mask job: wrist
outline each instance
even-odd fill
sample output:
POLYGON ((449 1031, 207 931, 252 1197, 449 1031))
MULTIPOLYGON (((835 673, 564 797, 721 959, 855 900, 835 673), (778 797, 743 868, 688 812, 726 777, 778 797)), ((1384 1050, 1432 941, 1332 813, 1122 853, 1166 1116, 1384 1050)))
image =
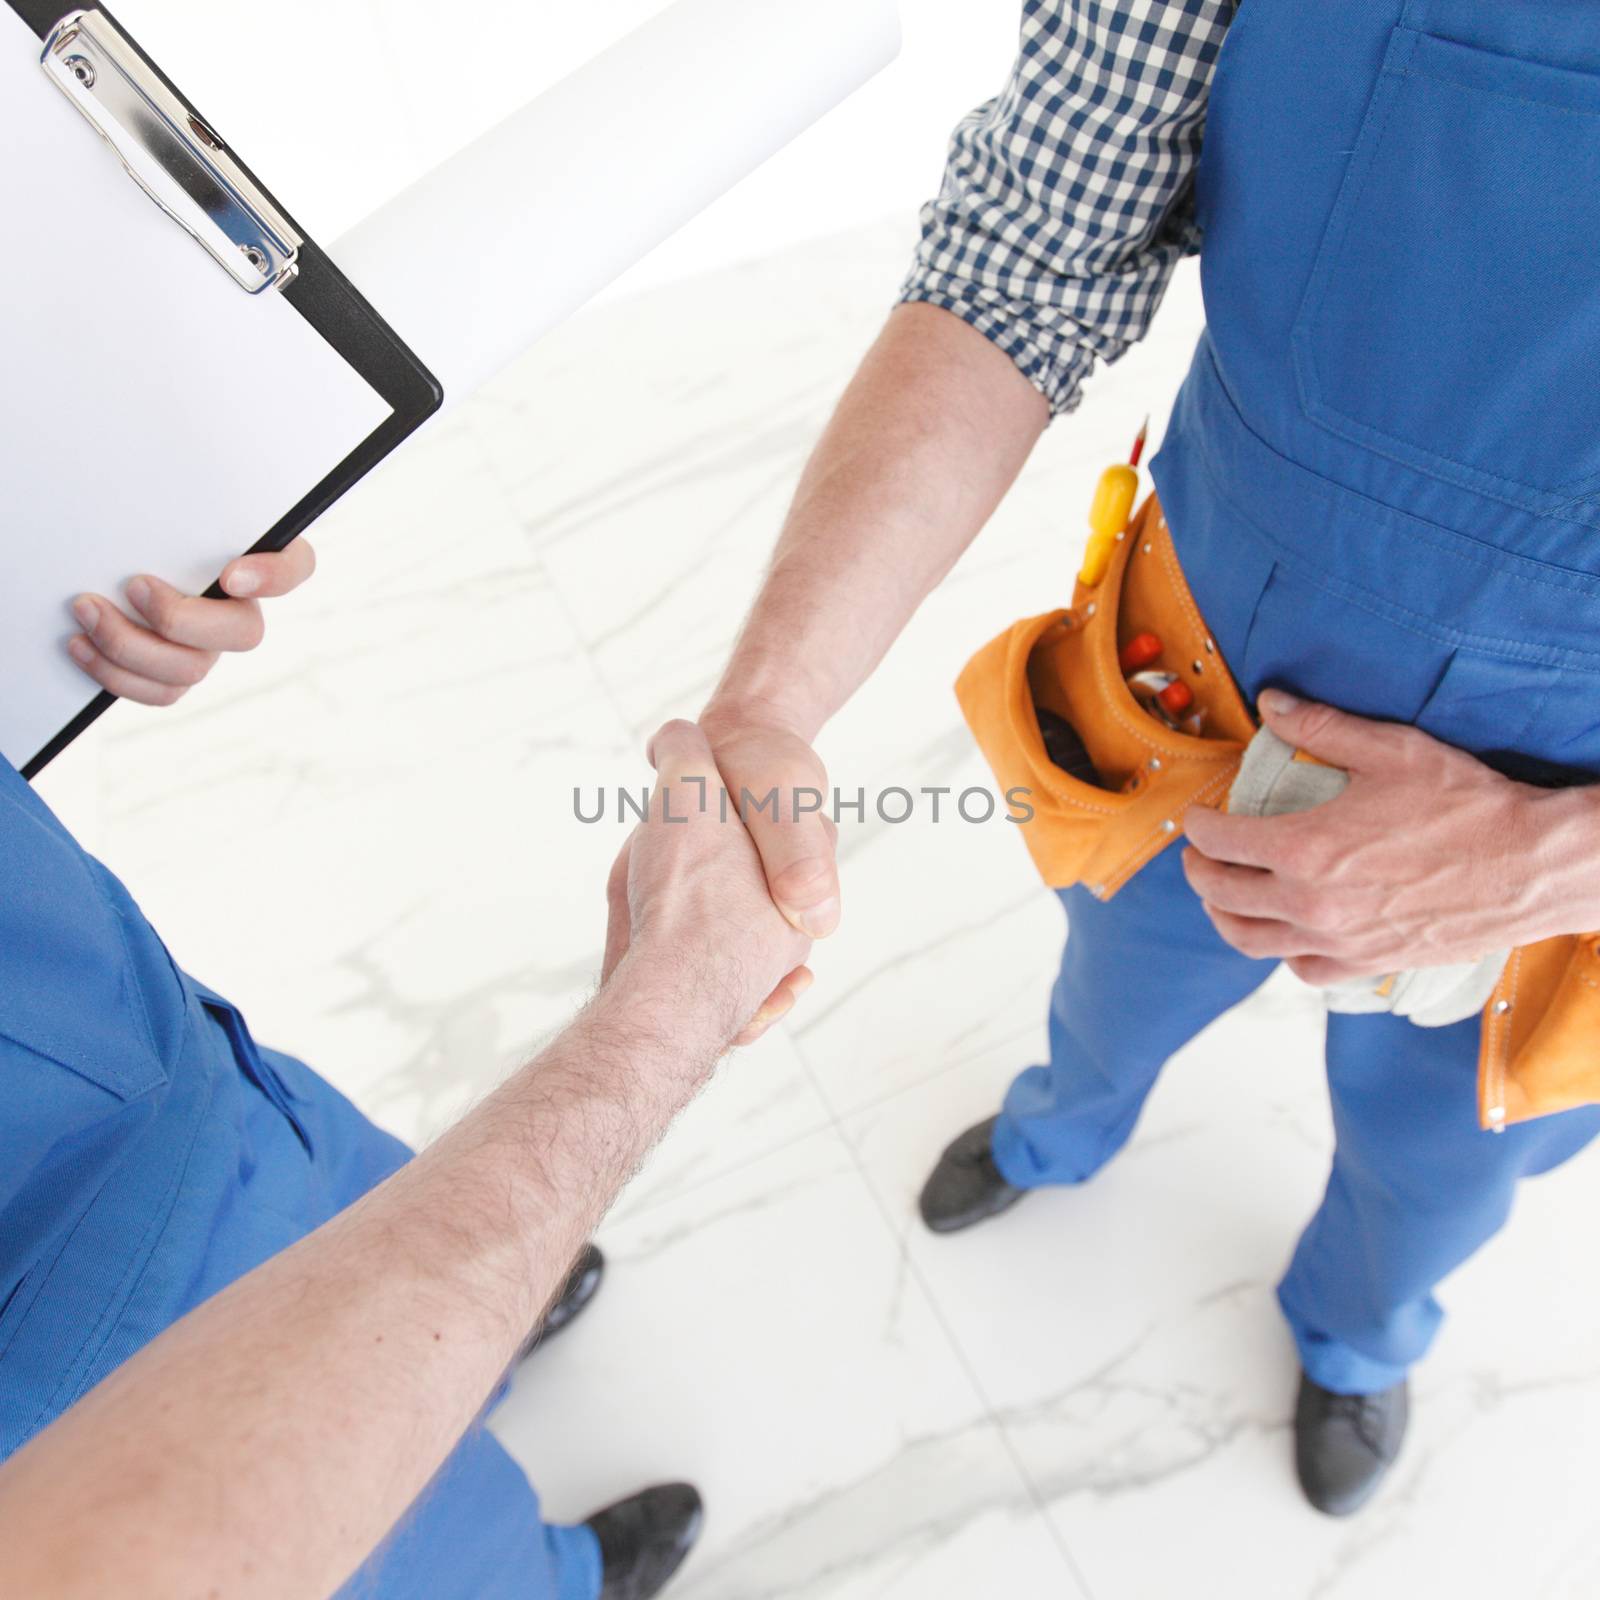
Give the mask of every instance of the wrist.
POLYGON ((737 689, 719 686, 708 701, 697 721, 713 745, 740 731, 761 730, 792 735, 808 745, 813 743, 826 718, 826 714, 794 687, 753 688, 743 684, 737 689))
POLYGON ((1556 790, 1532 789, 1526 806, 1533 856, 1529 877, 1535 887, 1540 937, 1600 929, 1600 786, 1580 786, 1556 790))
POLYGON ((686 1082, 696 1088, 705 1081, 743 1024, 735 995, 676 951, 659 950, 644 940, 630 948, 594 999, 585 1017, 615 1048, 623 1050, 644 1069, 666 1080, 686 1082))

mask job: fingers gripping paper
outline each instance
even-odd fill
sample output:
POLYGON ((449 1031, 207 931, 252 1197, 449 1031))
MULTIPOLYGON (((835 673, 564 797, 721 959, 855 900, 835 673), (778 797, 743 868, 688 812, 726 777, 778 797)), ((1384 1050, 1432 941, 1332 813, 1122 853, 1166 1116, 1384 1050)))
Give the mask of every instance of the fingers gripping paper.
POLYGON ((462 395, 549 330, 891 61, 900 46, 896 0, 680 0, 403 193, 331 247, 334 259, 443 380, 447 402, 462 395))

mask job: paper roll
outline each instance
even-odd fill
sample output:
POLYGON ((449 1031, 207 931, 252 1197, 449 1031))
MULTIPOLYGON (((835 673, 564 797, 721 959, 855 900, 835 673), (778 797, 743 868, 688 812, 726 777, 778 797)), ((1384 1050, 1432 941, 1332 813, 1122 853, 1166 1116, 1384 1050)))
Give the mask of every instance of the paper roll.
POLYGON ((557 324, 891 61, 901 42, 896 0, 680 0, 410 187, 340 239, 329 254, 443 382, 447 401, 465 394, 557 324))

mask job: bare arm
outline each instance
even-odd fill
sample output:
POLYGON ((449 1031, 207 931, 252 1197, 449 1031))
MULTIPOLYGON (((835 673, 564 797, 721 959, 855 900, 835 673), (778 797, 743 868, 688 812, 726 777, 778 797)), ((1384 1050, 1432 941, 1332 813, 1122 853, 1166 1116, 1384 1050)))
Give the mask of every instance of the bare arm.
MULTIPOLYGON (((955 315, 926 304, 899 306, 851 383, 803 476, 767 576, 722 679, 701 718, 731 792, 825 788, 825 775, 809 745, 822 725, 868 677, 924 598, 937 586, 988 519, 1012 483, 1049 420, 1049 405, 1006 354, 955 315)), ((831 932, 839 913, 831 843, 819 814, 775 822, 752 813, 751 822, 779 908, 814 937, 831 932)))
POLYGON ((766 578, 707 714, 741 710, 761 715, 809 740, 868 677, 925 597, 939 584, 997 507, 1050 419, 1047 402, 1002 351, 956 316, 925 304, 898 306, 850 385, 804 472, 766 578))
MULTIPOLYGON (((1176 1, 1109 18, 1069 0, 1033 0, 1021 9, 1019 51, 1006 88, 957 124, 940 194, 923 209, 921 238, 904 297, 844 398, 802 481, 769 575, 703 720, 731 789, 826 789, 826 777, 808 742, 874 668, 917 607, 969 544, 1015 478, 1051 414, 1071 411, 1095 362, 1113 360, 1146 331, 1178 258, 1199 245, 1191 200, 1213 65, 1235 8, 1228 0, 1176 1)), ((779 909, 815 936, 832 931, 840 910, 830 831, 819 815, 794 816, 777 823, 752 813, 752 828, 779 909)))
POLYGON ((703 738, 681 723, 658 734, 656 758, 675 813, 691 825, 641 827, 614 878, 608 982, 568 1032, 420 1157, 329 1224, 220 1293, 152 1342, 0 1468, 0 1539, 8 1592, 48 1600, 224 1595, 233 1600, 320 1600, 339 1585, 402 1516, 472 1422, 612 1197, 776 984, 760 1021, 785 1007, 785 976, 804 958, 805 942, 770 908, 754 848, 741 830, 697 809, 693 776, 715 772, 703 738))

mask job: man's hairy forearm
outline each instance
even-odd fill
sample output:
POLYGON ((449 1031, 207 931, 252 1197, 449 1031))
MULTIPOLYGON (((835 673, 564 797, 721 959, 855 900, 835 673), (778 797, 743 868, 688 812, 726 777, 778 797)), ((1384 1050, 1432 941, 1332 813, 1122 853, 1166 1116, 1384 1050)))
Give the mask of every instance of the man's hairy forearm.
POLYGON ((996 508, 1049 419, 1046 403, 1005 354, 956 316, 925 304, 899 306, 850 385, 803 476, 770 569, 705 719, 714 729, 720 721, 771 721, 809 740, 870 674, 925 596, 939 583, 996 508))
POLYGON ((314 1234, 249 1274, 171 1327, 0 1468, 0 1539, 7 1592, 41 1597, 227 1595, 232 1600, 321 1600, 351 1572, 403 1514, 474 1419, 616 1192, 708 1073, 721 1044, 713 1019, 694 1020, 665 980, 623 965, 605 991, 563 1036, 415 1161, 314 1234))

